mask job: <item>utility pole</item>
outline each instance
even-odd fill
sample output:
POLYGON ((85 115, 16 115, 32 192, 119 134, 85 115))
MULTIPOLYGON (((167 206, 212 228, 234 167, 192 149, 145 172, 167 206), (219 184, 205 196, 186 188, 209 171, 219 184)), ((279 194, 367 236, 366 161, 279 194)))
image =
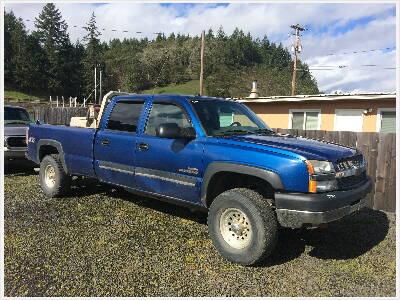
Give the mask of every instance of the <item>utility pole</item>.
POLYGON ((205 32, 203 29, 201 36, 201 57, 200 74, 200 90, 199 92, 202 97, 203 95, 203 85, 204 61, 204 56, 205 38, 205 32))
POLYGON ((300 53, 302 49, 299 36, 300 31, 304 31, 306 29, 302 28, 299 24, 295 25, 289 26, 295 30, 295 40, 293 43, 292 47, 292 51, 294 51, 294 61, 292 77, 292 82, 291 95, 293 96, 297 93, 295 92, 296 86, 296 82, 297 62, 297 53, 300 53))
POLYGON ((102 70, 100 70, 99 79, 100 80, 99 87, 99 103, 101 103, 102 97, 102 70))
POLYGON ((94 104, 98 103, 97 102, 97 69, 95 66, 94 73, 94 104))

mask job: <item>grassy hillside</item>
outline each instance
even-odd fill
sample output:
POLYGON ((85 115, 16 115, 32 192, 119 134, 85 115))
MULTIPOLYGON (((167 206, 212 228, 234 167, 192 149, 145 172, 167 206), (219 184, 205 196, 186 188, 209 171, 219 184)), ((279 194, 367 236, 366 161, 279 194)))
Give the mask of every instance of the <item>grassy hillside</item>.
POLYGON ((21 92, 8 90, 5 90, 4 93, 4 98, 13 99, 21 99, 40 100, 45 100, 45 98, 43 97, 33 95, 21 92))
POLYGON ((163 87, 159 87, 154 89, 145 90, 140 93, 144 94, 154 94, 152 93, 159 94, 183 94, 194 95, 198 93, 199 93, 199 80, 193 80, 179 85, 173 84, 163 87))

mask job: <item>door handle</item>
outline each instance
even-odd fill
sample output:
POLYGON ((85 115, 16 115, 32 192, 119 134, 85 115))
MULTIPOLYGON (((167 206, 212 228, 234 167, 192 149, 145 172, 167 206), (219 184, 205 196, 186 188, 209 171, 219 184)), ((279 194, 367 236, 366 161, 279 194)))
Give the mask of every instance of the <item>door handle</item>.
POLYGON ((143 151, 147 151, 149 149, 149 145, 145 143, 140 143, 138 147, 139 150, 143 151))
POLYGON ((101 141, 101 145, 106 146, 110 144, 110 141, 107 139, 105 139, 101 141))

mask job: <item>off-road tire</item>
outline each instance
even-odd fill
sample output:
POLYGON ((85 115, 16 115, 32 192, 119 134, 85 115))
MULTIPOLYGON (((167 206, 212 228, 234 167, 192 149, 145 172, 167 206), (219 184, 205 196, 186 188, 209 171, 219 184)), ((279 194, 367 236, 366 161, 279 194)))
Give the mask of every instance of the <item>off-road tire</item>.
POLYGON ((40 164, 40 168, 39 172, 40 180, 41 187, 46 197, 53 198, 57 198, 65 195, 70 190, 71 184, 71 180, 72 180, 71 176, 66 173, 61 162, 59 154, 52 154, 44 157, 40 164), (45 169, 51 166, 54 170, 54 184, 50 186, 46 184, 45 175, 45 169))
POLYGON ((252 190, 244 188, 235 188, 222 193, 215 198, 210 207, 207 220, 209 233, 214 245, 223 257, 232 262, 243 265, 255 265, 264 261, 273 251, 276 245, 278 236, 278 224, 276 215, 271 206, 265 198, 258 193, 252 190), (221 221, 226 213, 231 209, 237 209, 243 212, 249 221, 251 232, 251 238, 249 238, 248 245, 241 249, 234 248, 224 238, 221 227, 221 221))

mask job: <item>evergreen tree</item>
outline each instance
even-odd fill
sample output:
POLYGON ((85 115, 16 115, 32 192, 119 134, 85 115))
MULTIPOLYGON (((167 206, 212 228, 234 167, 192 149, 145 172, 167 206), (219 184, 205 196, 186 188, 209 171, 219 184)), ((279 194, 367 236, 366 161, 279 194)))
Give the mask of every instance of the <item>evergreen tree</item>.
MULTIPOLYGON (((172 33, 167 37, 162 33, 152 40, 145 38, 139 40, 135 38, 114 39, 106 43, 99 40, 100 33, 96 25, 96 19, 93 13, 85 28, 87 32, 83 43, 71 44, 67 32, 67 26, 54 4, 47 4, 36 20, 37 30, 30 35, 25 28, 23 22, 15 17, 11 12, 5 14, 5 86, 15 85, 18 89, 41 90, 43 94, 56 93, 66 96, 77 96, 81 99, 92 93, 94 86, 94 69, 97 68, 98 82, 100 70, 103 70, 102 85, 104 90, 124 90, 138 92, 158 86, 183 83, 198 78, 200 69, 200 37, 172 33)), ((290 52, 280 44, 271 43, 265 35, 262 39, 254 39, 250 33, 245 34, 241 29, 237 28, 228 37, 221 26, 215 34, 211 29, 206 33, 205 68, 206 91, 210 96, 237 97, 248 96, 251 83, 256 78, 259 83, 260 95, 289 95, 291 88, 291 72, 293 61, 290 52)), ((298 73, 297 90, 301 95, 319 93, 316 81, 308 70, 308 66, 299 60, 298 65, 302 71, 298 73)))
MULTIPOLYGON (((94 89, 94 80, 95 68, 97 68, 97 73, 99 74, 100 69, 104 70, 103 56, 102 52, 102 47, 99 39, 100 33, 97 28, 95 16, 93 12, 92 15, 86 27, 83 28, 87 31, 87 35, 83 38, 86 44, 85 56, 83 60, 84 73, 85 85, 85 92, 87 97, 94 89)), ((94 92, 93 94, 93 100, 94 98, 94 92)))
POLYGON ((14 80, 13 73, 13 69, 16 68, 12 65, 13 49, 12 38, 12 34, 14 27, 17 22, 16 18, 12 11, 8 13, 5 10, 4 19, 4 77, 5 85, 12 83, 14 80))
POLYGON ((32 92, 41 91, 46 87, 43 83, 43 75, 40 66, 45 60, 45 55, 42 50, 37 39, 33 36, 29 35, 21 19, 16 18, 12 11, 5 14, 4 24, 5 24, 4 40, 5 44, 4 47, 5 53, 4 61, 5 65, 4 70, 6 88, 11 88, 23 91, 28 91, 32 92))
POLYGON ((63 20, 60 12, 53 3, 48 3, 43 8, 35 22, 36 30, 34 34, 38 39, 46 54, 48 63, 41 65, 42 69, 46 76, 48 88, 51 93, 60 93, 64 92, 64 87, 69 83, 68 79, 74 70, 70 69, 70 64, 68 60, 68 55, 72 48, 67 31, 68 26, 64 20, 63 20))

